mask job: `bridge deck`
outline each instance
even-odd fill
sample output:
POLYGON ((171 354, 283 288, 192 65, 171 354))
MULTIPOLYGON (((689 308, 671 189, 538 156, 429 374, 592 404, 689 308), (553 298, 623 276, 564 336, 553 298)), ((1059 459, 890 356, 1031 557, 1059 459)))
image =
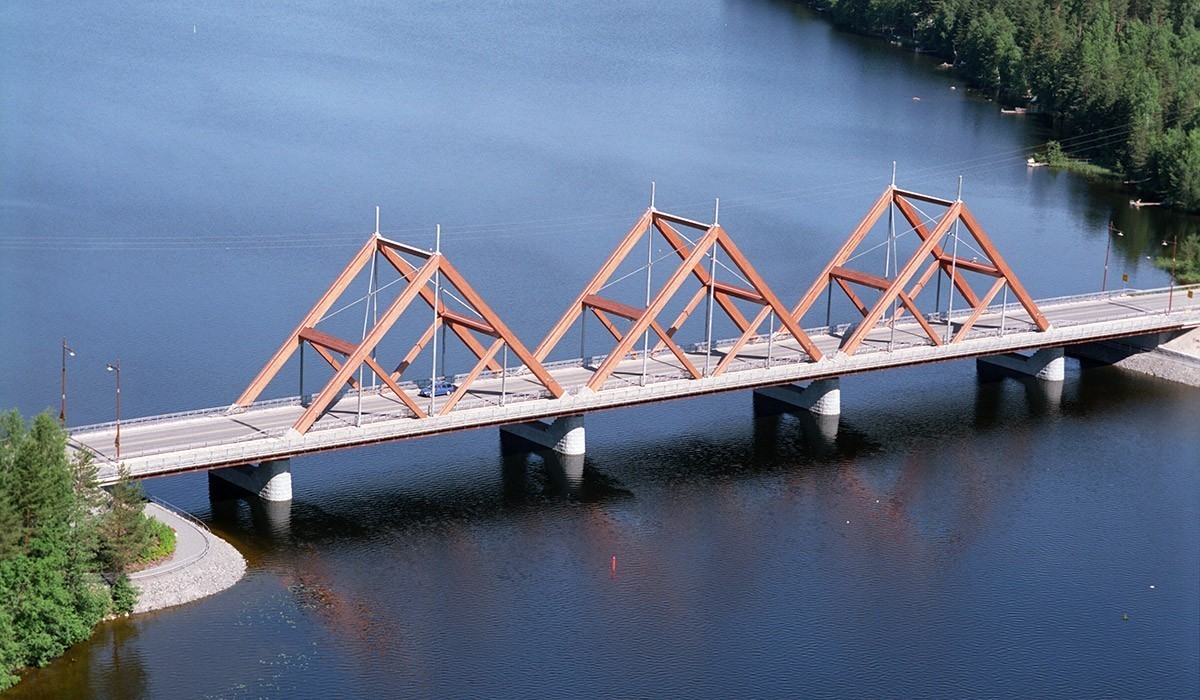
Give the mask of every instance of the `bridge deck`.
MULTIPOLYGON (((848 328, 814 329, 808 331, 827 358, 811 363, 795 340, 783 334, 755 339, 722 376, 692 379, 669 350, 647 357, 645 379, 640 355, 624 360, 599 392, 590 392, 584 387, 592 372, 578 359, 547 364, 547 369, 567 391, 562 399, 551 399, 524 368, 510 369, 507 377, 483 376, 449 414, 417 420, 395 396, 375 390, 359 392, 348 392, 302 437, 289 429, 303 411, 299 397, 256 403, 242 413, 228 416, 224 407, 121 422, 121 460, 137 478, 245 463, 368 444, 705 394, 760 387, 890 368, 1200 326, 1200 299, 1188 299, 1185 290, 1175 289, 1171 314, 1166 290, 1085 295, 1038 302, 1052 326, 1048 332, 1036 332, 1027 314, 1017 304, 987 309, 964 342, 935 347, 913 319, 902 316, 894 326, 881 322, 853 356, 835 354, 848 328)), ((71 441, 77 448, 91 450, 98 458, 102 484, 116 479, 115 423, 71 429, 71 441)), ((688 358, 698 368, 706 367, 706 349, 701 345, 691 348, 688 358)), ((708 366, 715 367, 729 343, 716 342, 708 366)), ((424 408, 430 399, 418 398, 415 384, 404 388, 424 408)), ((595 367, 603 358, 589 358, 588 367, 595 367)), ((966 319, 956 314, 952 322, 966 319)))

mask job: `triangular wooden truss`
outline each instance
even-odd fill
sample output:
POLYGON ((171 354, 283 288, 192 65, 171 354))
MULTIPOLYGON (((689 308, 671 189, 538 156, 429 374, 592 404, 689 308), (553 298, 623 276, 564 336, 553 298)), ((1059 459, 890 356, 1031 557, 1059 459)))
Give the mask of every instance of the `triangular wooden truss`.
POLYGON ((582 314, 589 310, 618 341, 590 378, 587 386, 594 391, 599 389, 647 330, 658 336, 657 350, 666 346, 694 379, 704 374, 692 364, 672 337, 707 294, 724 310, 742 334, 709 375, 717 376, 726 369, 772 311, 779 317, 784 327, 815 361, 821 358, 821 352, 788 313, 786 308, 769 288, 723 228, 716 223, 709 225, 658 211, 651 207, 643 214, 534 352, 535 359, 543 361, 582 314), (638 308, 603 298, 598 294, 618 268, 652 226, 681 258, 681 262, 645 308, 638 308), (716 281, 702 261, 718 247, 724 251, 730 262, 749 284, 748 288, 716 281), (658 316, 690 275, 701 285, 678 317, 665 330, 658 321, 658 316), (762 310, 751 320, 747 320, 733 302, 734 297, 762 305, 762 310), (672 224, 704 232, 693 246, 672 224), (632 325, 622 334, 609 317, 616 316, 632 321, 632 325))
POLYGON ((245 408, 256 399, 297 349, 307 342, 333 367, 335 374, 316 396, 293 426, 298 433, 304 434, 335 400, 344 385, 359 388, 354 375, 363 366, 378 377, 417 418, 427 417, 428 413, 400 388, 398 382, 404 371, 443 325, 454 332, 478 360, 467 376, 441 405, 438 414, 445 415, 454 407, 485 368, 502 370, 495 357, 506 344, 543 386, 556 398, 563 396, 563 389, 549 374, 440 252, 429 252, 389 240, 376 233, 365 244, 232 406, 231 411, 245 408), (406 285, 359 342, 348 342, 318 330, 316 326, 356 277, 378 255, 398 272, 406 285), (418 297, 436 312, 430 326, 393 371, 384 369, 374 356, 375 349, 408 307, 418 297), (457 313, 448 309, 437 289, 453 290, 478 318, 457 313), (486 348, 474 334, 494 338, 486 348), (439 287, 429 285, 436 275, 439 287))
POLYGON ((889 186, 792 311, 792 317, 799 322, 829 284, 836 282, 863 316, 863 320, 842 344, 841 351, 851 356, 893 304, 898 304, 897 317, 906 310, 918 321, 935 346, 945 344, 945 340, 928 322, 915 304, 915 299, 935 274, 944 273, 973 311, 948 342, 955 343, 965 338, 978 319, 1000 290, 1007 284, 1039 330, 1048 330, 1049 323, 962 200, 951 201, 902 190, 889 186), (890 279, 844 267, 871 229, 893 205, 921 240, 920 246, 890 279), (941 244, 959 220, 972 236, 985 260, 957 258, 941 244), (986 293, 980 298, 964 277, 963 271, 996 278, 986 293), (913 202, 918 201, 945 208, 931 230, 913 202), (883 293, 872 307, 868 307, 855 292, 851 284, 878 290, 883 293))

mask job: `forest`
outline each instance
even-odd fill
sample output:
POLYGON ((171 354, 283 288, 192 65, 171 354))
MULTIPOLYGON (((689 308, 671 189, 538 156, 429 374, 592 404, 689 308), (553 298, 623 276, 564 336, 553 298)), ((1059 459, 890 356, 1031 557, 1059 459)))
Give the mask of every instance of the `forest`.
POLYGON ((138 595, 126 573, 140 565, 169 557, 174 548, 174 532, 164 524, 145 515, 142 490, 122 471, 122 479, 107 492, 96 484, 96 468, 89 455, 68 458, 66 431, 46 412, 27 424, 15 410, 0 415, 0 691, 19 681, 16 671, 25 666, 45 665, 75 643, 86 639, 100 620, 109 615, 130 613, 138 595))
POLYGON ((836 25, 852 30, 882 36, 940 56, 977 88, 1004 105, 1025 107, 1052 116, 1069 155, 1110 169, 1143 196, 1186 211, 1200 211, 1200 0, 823 0, 807 3, 827 12, 836 25))

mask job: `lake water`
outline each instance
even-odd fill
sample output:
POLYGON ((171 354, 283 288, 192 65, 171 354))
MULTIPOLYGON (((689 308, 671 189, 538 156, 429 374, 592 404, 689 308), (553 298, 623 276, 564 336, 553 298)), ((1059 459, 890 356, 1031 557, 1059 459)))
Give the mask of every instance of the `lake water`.
MULTIPOLYGON (((4 96, 0 196, 0 402, 30 414, 58 406, 60 337, 71 343, 68 420, 73 426, 113 419, 113 378, 103 366, 120 357, 125 417, 230 403, 373 228, 377 204, 384 234, 427 248, 440 222, 443 250, 527 345, 534 346, 648 203, 652 179, 658 208, 708 221, 720 196, 720 221, 786 304, 796 300, 898 169, 899 186, 953 198, 961 174, 964 198, 1036 298, 1099 289, 1110 220, 1127 234, 1112 245, 1108 286, 1165 287, 1168 276, 1150 263, 1166 238, 1198 229, 1196 217, 1127 207, 1128 193, 1066 174, 1025 167, 1024 159, 1048 134, 1033 118, 1004 117, 927 58, 833 30, 818 16, 779 1, 655 3, 363 3, 339 8, 297 3, 108 5, 7 3, 0 10, 4 96)), ((550 455, 502 455, 493 429, 293 460, 295 500, 282 508, 212 492, 203 473, 148 481, 146 490, 202 518, 248 557, 247 578, 225 593, 190 605, 107 624, 53 665, 27 674, 14 697, 322 697, 334 694, 456 697, 757 696, 810 697, 1193 697, 1200 691, 1200 398, 1195 390, 1111 369, 1069 367, 1061 388, 1013 380, 983 382, 968 361, 845 379, 837 436, 810 418, 770 414, 744 392, 591 415, 582 477, 550 455)), ((834 321, 851 321, 852 308, 837 304, 834 321)), ((607 350, 593 332, 587 352, 607 350)), ((449 371, 468 369, 460 352, 449 371)))

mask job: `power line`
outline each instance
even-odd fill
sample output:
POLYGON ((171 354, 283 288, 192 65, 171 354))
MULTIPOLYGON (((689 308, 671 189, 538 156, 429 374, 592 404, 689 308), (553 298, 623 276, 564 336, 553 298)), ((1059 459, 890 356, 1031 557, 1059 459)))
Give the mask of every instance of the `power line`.
MULTIPOLYGON (((335 231, 305 235, 282 233, 265 233, 249 235, 204 233, 185 237, 156 235, 127 235, 92 237, 16 235, 0 237, 0 250, 70 249, 90 251, 225 249, 231 250, 304 249, 351 247, 358 244, 366 233, 359 231, 335 231)), ((450 239, 457 242, 467 242, 587 231, 603 225, 629 219, 631 212, 625 211, 444 227, 450 239)), ((775 208, 795 201, 820 197, 824 201, 854 196, 877 189, 880 178, 870 176, 805 188, 724 198, 726 209, 775 208)), ((1031 146, 918 168, 905 172, 905 178, 929 180, 938 176, 999 169, 1002 165, 1024 160, 1045 147, 1045 142, 1031 146)), ((1068 137, 1060 141, 1064 148, 1075 150, 1114 143, 1135 129, 1130 125, 1121 125, 1068 137)), ((425 224, 382 230, 385 234, 428 234, 429 226, 425 224)), ((677 212, 708 212, 711 201, 685 203, 672 209, 677 212)), ((1200 104, 1164 113, 1162 119, 1177 119, 1200 110, 1200 104)))

